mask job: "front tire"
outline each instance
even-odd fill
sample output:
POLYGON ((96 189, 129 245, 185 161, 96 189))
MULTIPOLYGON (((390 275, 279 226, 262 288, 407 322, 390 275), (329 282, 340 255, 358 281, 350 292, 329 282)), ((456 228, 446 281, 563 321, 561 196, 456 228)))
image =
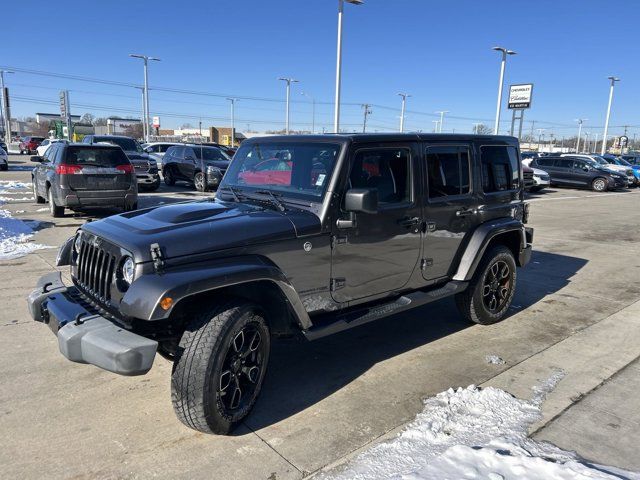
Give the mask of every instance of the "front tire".
POLYGON ((591 185, 593 190, 597 192, 605 192, 607 189, 607 180, 601 177, 599 177, 593 180, 591 185))
POLYGON ((270 349, 270 336, 268 326, 258 307, 252 303, 236 301, 219 308, 214 308, 199 314, 189 323, 180 341, 174 364, 171 383, 172 401, 176 415, 186 426, 205 433, 227 434, 248 415, 259 394, 267 367, 270 349))
POLYGON ((515 290, 516 282, 516 264, 511 250, 503 245, 498 245, 485 254, 469 285, 465 291, 455 296, 457 306, 461 314, 470 322, 486 325, 496 323, 504 319, 511 304, 515 290))
POLYGON ((197 172, 194 177, 194 185, 197 191, 202 192, 206 191, 206 181, 205 174, 202 172, 197 172))
POLYGON ((175 185, 175 178, 173 174, 172 169, 168 166, 163 173, 164 181, 167 186, 171 186, 175 185))

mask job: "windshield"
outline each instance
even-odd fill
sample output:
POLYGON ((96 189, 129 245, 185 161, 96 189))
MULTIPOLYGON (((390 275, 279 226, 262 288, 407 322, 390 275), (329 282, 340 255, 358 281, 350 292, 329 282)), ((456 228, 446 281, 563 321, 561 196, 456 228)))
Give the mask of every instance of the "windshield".
POLYGON ((229 161, 230 159, 226 154, 217 148, 205 147, 194 146, 192 148, 194 152, 196 157, 201 160, 224 161, 229 161))
POLYGON ((279 143, 253 143, 238 149, 220 187, 228 186, 244 188, 249 187, 258 190, 266 189, 295 197, 300 197, 317 201, 323 196, 340 151, 340 145, 312 142, 283 142, 279 143))
POLYGON ((617 159, 619 165, 620 164, 626 166, 631 166, 633 165, 624 159, 620 158, 617 159))
POLYGON ((609 165, 609 162, 604 159, 604 158, 597 156, 595 158, 594 156, 594 161, 600 165, 604 165, 605 166, 609 165))
POLYGON ((106 142, 115 144, 119 146, 126 151, 133 151, 142 152, 142 148, 134 139, 125 137, 98 137, 94 139, 94 143, 101 142, 106 142))

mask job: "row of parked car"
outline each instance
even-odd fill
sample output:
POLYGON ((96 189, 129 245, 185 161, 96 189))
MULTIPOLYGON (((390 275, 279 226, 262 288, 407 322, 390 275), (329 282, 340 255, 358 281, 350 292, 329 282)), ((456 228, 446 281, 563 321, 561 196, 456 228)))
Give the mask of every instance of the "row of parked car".
POLYGON ((640 186, 640 155, 630 154, 618 156, 610 154, 601 155, 595 154, 541 154, 534 152, 522 152, 521 156, 525 173, 525 185, 527 181, 527 169, 534 170, 530 175, 535 183, 530 183, 529 190, 534 191, 544 188, 541 182, 543 178, 548 182, 545 186, 549 185, 579 188, 588 188, 600 192, 616 189, 640 186))

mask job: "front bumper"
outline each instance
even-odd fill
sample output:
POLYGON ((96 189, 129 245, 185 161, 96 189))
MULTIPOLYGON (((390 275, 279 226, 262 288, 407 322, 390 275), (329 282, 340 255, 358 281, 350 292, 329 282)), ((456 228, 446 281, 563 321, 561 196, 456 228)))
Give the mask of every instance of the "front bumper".
POLYGON ((36 289, 28 296, 28 307, 33 320, 48 324, 52 331, 57 335, 60 352, 69 360, 79 363, 91 364, 114 373, 130 376, 145 374, 151 369, 158 346, 157 342, 117 326, 107 318, 89 311, 77 301, 79 293, 75 287, 67 287, 63 284, 60 272, 54 272, 40 278, 36 289))
POLYGON ((550 178, 548 177, 543 178, 538 176, 534 176, 534 185, 537 186, 547 187, 550 186, 550 178))
POLYGON ((160 177, 158 173, 141 173, 136 171, 137 184, 142 185, 147 185, 160 184, 160 177))

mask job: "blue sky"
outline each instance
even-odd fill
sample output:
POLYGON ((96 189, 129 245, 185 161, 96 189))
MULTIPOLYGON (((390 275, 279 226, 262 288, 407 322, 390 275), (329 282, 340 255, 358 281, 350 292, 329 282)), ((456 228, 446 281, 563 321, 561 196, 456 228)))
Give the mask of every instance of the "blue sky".
MULTIPOLYGON (((585 131, 602 134, 608 93, 608 75, 618 76, 612 116, 612 134, 622 133, 622 125, 640 126, 637 114, 639 105, 638 18, 640 3, 634 0, 489 1, 367 0, 364 6, 345 5, 342 126, 357 130, 362 121, 361 103, 374 104, 369 122, 371 130, 397 130, 400 101, 397 92, 410 92, 406 129, 432 131, 436 110, 448 110, 444 130, 471 131, 473 122, 482 121, 491 126, 494 115, 500 56, 490 48, 501 44, 519 53, 508 61, 506 83, 535 83, 533 106, 524 116, 558 137, 575 135, 575 118, 586 118, 585 131)), ((180 3, 161 0, 146 2, 116 0, 109 2, 66 1, 64 14, 52 11, 50 2, 25 1, 2 7, 5 40, 0 46, 0 66, 68 74, 135 84, 142 81, 141 61, 128 58, 129 53, 138 52, 160 57, 163 62, 151 64, 150 86, 217 93, 221 98, 151 90, 151 114, 161 113, 163 127, 176 127, 184 123, 211 125, 228 125, 229 107, 224 95, 265 98, 275 101, 240 100, 236 108, 237 128, 259 130, 284 126, 284 85, 276 78, 289 75, 301 81, 293 87, 292 128, 311 128, 311 104, 299 93, 304 90, 318 99, 316 128, 331 127, 334 88, 337 0, 214 0, 180 3), (22 19, 30 11, 28 25, 6 19, 22 19)), ((139 90, 132 88, 16 72, 5 78, 13 96, 13 116, 31 115, 37 111, 55 112, 58 89, 69 88, 73 114, 140 116, 139 90)), ((502 132, 508 127, 509 113, 504 110, 502 132)), ((631 127, 628 134, 640 133, 640 127, 631 127)))

